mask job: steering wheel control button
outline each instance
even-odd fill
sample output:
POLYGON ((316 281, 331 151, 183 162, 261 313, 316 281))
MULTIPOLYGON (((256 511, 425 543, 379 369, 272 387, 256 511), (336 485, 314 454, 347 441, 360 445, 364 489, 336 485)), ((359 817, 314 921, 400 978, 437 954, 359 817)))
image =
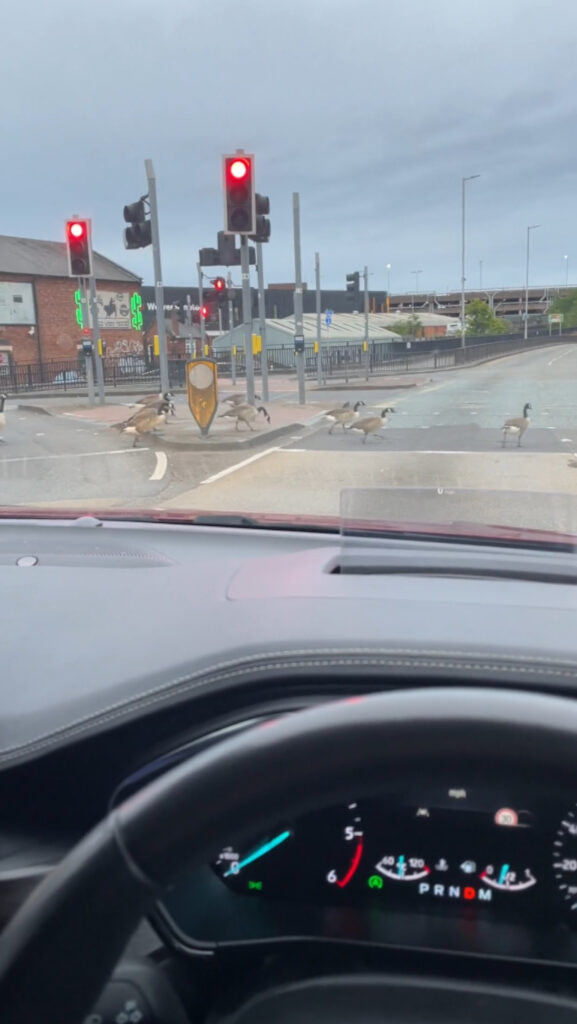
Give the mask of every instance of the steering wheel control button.
POLYGON ((152 1011, 139 988, 130 982, 124 981, 112 981, 106 987, 93 1011, 84 1019, 83 1024, 161 1024, 160 1020, 152 1011))

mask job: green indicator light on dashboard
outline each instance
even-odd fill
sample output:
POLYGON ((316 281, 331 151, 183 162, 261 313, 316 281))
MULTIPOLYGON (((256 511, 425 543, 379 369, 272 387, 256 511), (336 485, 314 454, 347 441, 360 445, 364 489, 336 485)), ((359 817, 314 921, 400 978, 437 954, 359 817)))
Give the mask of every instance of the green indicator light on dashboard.
POLYGON ((262 891, 263 885, 262 881, 253 881, 249 880, 247 883, 247 888, 250 890, 255 890, 262 891))
POLYGON ((383 889, 383 879, 378 875, 371 875, 368 879, 367 884, 369 888, 374 889, 383 889))

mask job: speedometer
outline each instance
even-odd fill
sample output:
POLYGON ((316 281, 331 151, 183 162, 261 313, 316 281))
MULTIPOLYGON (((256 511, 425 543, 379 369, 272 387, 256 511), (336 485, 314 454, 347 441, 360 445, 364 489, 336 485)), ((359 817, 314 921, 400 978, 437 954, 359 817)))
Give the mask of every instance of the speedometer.
POLYGON ((577 911, 577 809, 575 808, 567 813, 561 821, 554 838, 553 849, 553 868, 558 888, 564 901, 569 904, 570 911, 577 911))

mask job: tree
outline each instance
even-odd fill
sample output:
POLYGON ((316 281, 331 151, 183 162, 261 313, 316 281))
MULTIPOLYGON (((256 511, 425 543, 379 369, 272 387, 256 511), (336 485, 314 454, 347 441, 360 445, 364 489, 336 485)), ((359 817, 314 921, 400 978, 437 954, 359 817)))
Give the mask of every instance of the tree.
POLYGON ((466 330, 467 334, 472 336, 487 335, 495 335, 506 333, 508 329, 507 324, 501 319, 497 317, 487 303, 477 299, 469 302, 466 308, 466 330))
POLYGON ((563 327, 573 327, 577 326, 577 290, 571 290, 562 296, 558 296, 548 309, 548 313, 559 313, 563 314, 563 327))
POLYGON ((391 329, 400 336, 414 339, 423 335, 423 326, 418 316, 413 312, 404 322, 391 325, 391 329))

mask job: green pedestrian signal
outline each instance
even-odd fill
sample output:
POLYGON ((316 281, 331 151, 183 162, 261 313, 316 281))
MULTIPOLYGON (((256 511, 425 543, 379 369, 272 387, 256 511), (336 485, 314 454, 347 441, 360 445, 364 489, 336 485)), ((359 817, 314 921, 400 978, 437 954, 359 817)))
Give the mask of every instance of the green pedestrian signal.
POLYGON ((131 320, 132 328, 136 330, 141 330, 143 326, 142 305, 142 297, 136 292, 131 295, 130 305, 131 311, 131 320))
POLYGON ((82 293, 80 289, 77 289, 74 294, 75 300, 75 312, 76 322, 79 327, 82 328, 84 327, 83 309, 82 298, 82 293))

